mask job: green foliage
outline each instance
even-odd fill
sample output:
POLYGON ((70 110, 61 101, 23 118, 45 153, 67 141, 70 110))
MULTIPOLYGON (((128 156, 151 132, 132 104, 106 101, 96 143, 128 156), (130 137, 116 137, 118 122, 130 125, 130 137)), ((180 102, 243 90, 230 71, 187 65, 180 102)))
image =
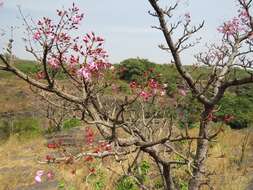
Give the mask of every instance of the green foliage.
POLYGON ((39 70, 40 72, 41 66, 39 64, 34 61, 26 60, 19 60, 19 59, 15 61, 15 66, 23 72, 27 74, 34 74, 38 72, 39 70))
POLYGON ((64 180, 60 180, 58 183, 58 185, 57 189, 60 190, 76 190, 76 188, 70 185, 71 186, 67 185, 66 184, 64 180))
POLYGON ((150 163, 144 160, 138 165, 136 165, 136 166, 133 170, 133 176, 127 176, 125 175, 120 178, 117 183, 116 190, 139 190, 138 185, 136 180, 138 180, 139 183, 143 184, 147 181, 148 177, 148 174, 150 170, 150 163))
POLYGON ((40 127, 40 123, 38 119, 28 118, 18 118, 20 119, 12 120, 4 120, 0 121, 0 131, 1 137, 2 139, 6 139, 11 135, 17 135, 21 138, 30 138, 35 137, 40 134, 42 133, 42 131, 40 127))
POLYGON ((92 185, 93 190, 103 190, 105 188, 106 182, 106 177, 104 173, 101 169, 99 169, 94 173, 93 173, 89 176, 88 177, 88 183, 92 185))
POLYGON ((249 97, 251 96, 245 95, 237 95, 233 93, 228 93, 230 92, 226 93, 220 103, 220 109, 218 113, 217 114, 218 116, 231 115, 232 115, 236 118, 229 124, 231 125, 242 126, 246 127, 248 123, 252 123, 253 121, 253 99, 249 97))
POLYGON ((163 187, 163 183, 161 179, 159 179, 155 181, 154 184, 154 188, 157 189, 163 189, 164 185, 163 187))
POLYGON ((116 190, 137 190, 139 189, 137 185, 136 186, 136 182, 132 177, 128 176, 125 176, 121 177, 118 181, 118 182, 116 186, 116 190))
MULTIPOLYGON (((16 59, 14 63, 14 66, 23 72, 27 74, 34 74, 38 72, 39 70, 40 72, 41 66, 39 64, 34 61, 28 60, 26 60, 16 59)), ((14 76, 12 73, 4 71, 0 71, 0 78, 8 78, 14 76)), ((1 65, 1 60, 0 63, 1 65)))
POLYGON ((66 120, 63 122, 63 129, 66 130, 76 127, 80 126, 81 123, 79 119, 73 118, 66 120))
POLYGON ((135 177, 142 183, 143 183, 147 180, 149 169, 150 171, 150 165, 147 161, 143 160, 140 164, 140 165, 135 167, 134 172, 135 177))
POLYGON ((180 180, 179 183, 179 189, 182 190, 188 190, 188 183, 186 181, 180 180))
POLYGON ((65 182, 62 180, 58 182, 58 189, 60 190, 64 190, 65 186, 65 182))
POLYGON ((118 66, 121 71, 119 74, 119 78, 128 82, 135 81, 139 82, 137 83, 143 82, 143 77, 144 73, 152 68, 154 68, 155 64, 151 62, 146 59, 139 59, 131 58, 121 62, 119 66, 118 66))

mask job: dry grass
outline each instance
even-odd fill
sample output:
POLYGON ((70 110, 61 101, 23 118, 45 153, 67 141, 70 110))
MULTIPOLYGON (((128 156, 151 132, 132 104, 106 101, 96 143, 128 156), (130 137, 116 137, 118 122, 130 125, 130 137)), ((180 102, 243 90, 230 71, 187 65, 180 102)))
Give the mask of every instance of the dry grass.
MULTIPOLYGON (((48 150, 45 146, 45 140, 41 137, 27 141, 21 141, 13 135, 6 143, 0 146, 0 171, 4 171, 4 168, 12 168, 12 172, 0 172, 0 189, 14 189, 19 186, 34 184, 34 177, 35 173, 39 168, 47 171, 51 170, 55 172, 56 176, 54 177, 59 181, 63 179, 68 186, 72 186, 78 189, 92 190, 92 186, 90 183, 86 183, 86 178, 89 172, 87 162, 81 161, 77 164, 71 165, 44 165, 37 163, 36 158, 39 157, 43 157, 48 154, 48 150), (71 172, 76 169, 76 173, 74 176, 71 172)), ((242 142, 247 132, 246 130, 241 131, 237 131, 226 129, 225 132, 220 135, 216 142, 212 143, 207 164, 211 171, 215 171, 215 175, 210 176, 215 190, 244 190, 252 179, 253 165, 252 151, 253 141, 252 135, 249 139, 248 147, 245 152, 245 157, 243 163, 240 163, 242 150, 241 148, 242 142)), ((104 182, 106 185, 105 190, 114 189, 118 175, 122 172, 122 168, 119 164, 113 163, 109 160, 104 160, 102 164, 99 160, 97 165, 101 164, 101 171, 103 172, 104 182), (106 168, 110 165, 113 170, 106 168)))
MULTIPOLYGON (((13 190, 19 187, 27 186, 35 184, 34 178, 37 170, 53 171, 55 175, 55 180, 59 181, 64 181, 66 187, 75 187, 76 190, 79 189, 93 190, 92 185, 99 181, 99 177, 94 178, 90 177, 86 178, 89 174, 88 165, 90 165, 86 162, 81 160, 76 164, 71 165, 61 164, 39 164, 37 159, 44 158, 51 151, 45 147, 46 140, 41 137, 27 141, 20 141, 19 137, 12 136, 8 141, 0 146, 0 190, 13 190), (71 173, 75 170, 75 174, 71 173)), ((113 188, 119 175, 123 168, 118 164, 113 164, 109 159, 105 159, 102 161, 95 161, 97 170, 103 175, 103 182, 105 186, 103 189, 108 190, 113 188)))
POLYGON ((20 142, 16 136, 12 136, 6 143, 0 146, 0 158, 1 162, 0 171, 0 189, 15 189, 15 187, 26 185, 33 183, 34 179, 34 173, 39 169, 46 169, 45 166, 42 166, 36 163, 36 156, 41 155, 46 151, 43 146, 43 139, 39 138, 27 141, 20 142))
POLYGON ((212 143, 209 153, 210 156, 207 163, 211 171, 215 172, 211 179, 217 190, 242 190, 246 188, 252 179, 253 168, 253 134, 247 129, 242 130, 238 131, 227 128, 224 133, 220 134, 220 135, 215 143, 212 143), (243 141, 249 132, 249 136, 248 143, 246 147, 243 161, 241 162, 242 153, 242 149, 243 141))
POLYGON ((29 86, 25 83, 24 82, 13 77, 5 80, 0 80, 0 90, 1 88, 0 95, 1 93, 0 100, 0 112, 5 112, 20 111, 25 110, 31 107, 31 101, 33 97, 29 91, 29 86))

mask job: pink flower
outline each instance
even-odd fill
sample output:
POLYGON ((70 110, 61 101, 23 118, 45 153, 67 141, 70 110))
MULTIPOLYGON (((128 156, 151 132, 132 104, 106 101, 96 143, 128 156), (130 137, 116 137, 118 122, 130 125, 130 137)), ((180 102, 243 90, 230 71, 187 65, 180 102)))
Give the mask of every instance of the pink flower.
POLYGON ((153 79, 150 79, 148 83, 148 86, 153 89, 157 89, 158 87, 158 82, 153 79))
POLYGON ((70 67, 72 67, 79 63, 79 57, 74 57, 72 54, 69 61, 70 63, 70 67))
POLYGON ((41 33, 38 31, 34 33, 33 38, 35 40, 39 40, 41 37, 41 33))
POLYGON ((78 70, 78 74, 84 78, 85 80, 90 81, 91 79, 91 74, 90 70, 84 67, 82 67, 82 68, 78 70))
POLYGON ((42 170, 38 170, 36 173, 37 176, 41 176, 44 175, 44 171, 42 170))
POLYGON ((151 96, 150 93, 143 91, 141 91, 140 96, 145 100, 143 101, 147 101, 150 97, 151 96))
POLYGON ((246 9, 241 9, 237 12, 239 12, 239 15, 230 20, 226 22, 221 26, 218 29, 219 32, 229 36, 236 34, 240 32, 247 32, 249 29, 248 24, 249 26, 250 18, 249 14, 246 9))
POLYGON ((40 79, 44 79, 45 77, 45 72, 43 71, 41 71, 36 74, 36 78, 40 80, 40 79))
POLYGON ((60 63, 58 59, 54 58, 52 58, 48 60, 48 64, 54 69, 58 69, 60 67, 60 63))
POLYGON ((93 61, 90 61, 88 64, 89 69, 92 70, 99 70, 99 64, 97 64, 93 61))
POLYGON ((36 175, 34 179, 35 179, 36 183, 41 183, 42 181, 41 177, 44 175, 44 171, 42 170, 38 170, 36 173, 36 175))
POLYGON ((184 96, 186 96, 187 95, 185 90, 181 89, 178 90, 179 94, 179 95, 184 96))
POLYGON ((49 171, 48 173, 47 171, 47 179, 49 180, 53 179, 54 175, 53 172, 49 171))
POLYGON ((137 83, 134 81, 132 81, 129 86, 130 86, 131 89, 133 89, 137 87, 137 83))
POLYGON ((74 22, 72 23, 78 25, 81 21, 82 20, 84 15, 82 14, 81 15, 77 15, 73 18, 72 22, 74 22))
POLYGON ((41 183, 42 181, 41 176, 36 176, 35 179, 36 183, 41 183))

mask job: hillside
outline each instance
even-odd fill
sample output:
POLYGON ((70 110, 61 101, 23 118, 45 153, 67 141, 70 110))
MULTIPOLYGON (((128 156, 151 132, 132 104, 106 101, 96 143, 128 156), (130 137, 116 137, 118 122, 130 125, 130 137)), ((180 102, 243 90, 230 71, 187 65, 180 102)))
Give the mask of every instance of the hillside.
MULTIPOLYGON (((0 189, 8 189, 17 190, 22 189, 31 190, 35 188, 43 190, 50 189, 87 189, 94 190, 94 184, 100 183, 107 184, 103 189, 113 189, 117 183, 118 178, 115 174, 123 172, 121 168, 117 167, 117 163, 105 161, 101 166, 101 176, 95 179, 95 181, 88 183, 82 180, 88 173, 87 163, 83 162, 72 165, 61 166, 52 164, 46 165, 37 163, 38 158, 43 158, 47 155, 52 152, 46 147, 48 140, 45 136, 45 130, 49 125, 49 121, 45 118, 41 109, 41 104, 35 96, 30 90, 28 85, 19 79, 9 74, 0 72, 0 88, 5 90, 0 90, 0 138, 5 140, 0 144, 0 162, 2 163, 0 167, 0 189), (40 169, 47 171, 53 171, 55 175, 54 179, 39 185, 34 182, 35 172, 40 169), (113 164, 116 171, 112 171, 106 167, 108 163, 113 164), (72 174, 75 169, 75 175, 72 174), (11 179, 12 183, 8 183, 11 179)), ((223 126, 223 131, 216 141, 211 143, 211 149, 209 153, 208 164, 211 170, 216 172, 209 177, 213 180, 215 189, 220 190, 242 190, 247 188, 250 184, 252 180, 253 170, 253 135, 251 127, 240 130, 233 130, 226 126, 223 126)), ((226 97, 224 105, 226 113, 230 111, 233 113, 235 109, 242 119, 250 119, 253 109, 251 109, 252 94, 245 92, 253 88, 246 86, 239 89, 232 89, 226 97), (237 100, 238 92, 242 98, 237 100), (231 103, 227 105, 226 101, 231 103)), ((162 80, 167 79, 169 83, 170 73, 173 73, 173 79, 175 75, 174 67, 167 65, 152 65, 159 71, 163 71, 162 80)), ((17 66, 27 72, 34 74, 37 71, 32 62, 21 61, 17 66)), ((84 134, 83 129, 76 128, 78 134, 84 134)), ((194 133, 197 131, 193 128, 190 132, 194 133)), ((184 181, 182 181, 182 190, 184 190, 184 181)), ((73 132, 66 131, 67 135, 73 132)), ((184 180, 184 175, 180 177, 184 180)), ((123 79, 122 83, 126 85, 123 79)), ((77 151, 72 148, 71 151, 77 151)), ((179 170, 178 176, 181 175, 179 170)))

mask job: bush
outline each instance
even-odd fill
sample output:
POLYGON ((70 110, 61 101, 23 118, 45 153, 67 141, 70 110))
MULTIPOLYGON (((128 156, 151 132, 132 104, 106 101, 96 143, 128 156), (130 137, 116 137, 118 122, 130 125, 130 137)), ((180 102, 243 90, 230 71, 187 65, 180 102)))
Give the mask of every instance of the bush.
POLYGON ((232 115, 234 116, 234 120, 233 120, 228 123, 231 127, 232 128, 238 128, 236 129, 248 127, 253 121, 253 101, 246 96, 239 96, 233 93, 226 93, 224 97, 221 101, 220 105, 220 109, 218 113, 217 114, 218 117, 221 117, 225 115, 232 115))
MULTIPOLYGON (((146 59, 139 59, 131 58, 121 62, 120 65, 117 66, 119 70, 119 78, 128 82, 135 81, 139 83, 143 82, 143 76, 145 72, 150 70, 154 68, 156 64, 149 61, 146 59)), ((154 76, 152 77, 151 75, 151 78, 155 77, 155 73, 153 74, 154 76)))
POLYGON ((132 177, 126 176, 122 176, 124 177, 121 177, 118 181, 116 188, 116 190, 138 190, 138 185, 137 187, 136 182, 132 177))
POLYGON ((80 120, 79 120, 75 118, 70 118, 72 119, 65 120, 63 124, 63 129, 67 130, 72 128, 80 126, 81 123, 80 120))

